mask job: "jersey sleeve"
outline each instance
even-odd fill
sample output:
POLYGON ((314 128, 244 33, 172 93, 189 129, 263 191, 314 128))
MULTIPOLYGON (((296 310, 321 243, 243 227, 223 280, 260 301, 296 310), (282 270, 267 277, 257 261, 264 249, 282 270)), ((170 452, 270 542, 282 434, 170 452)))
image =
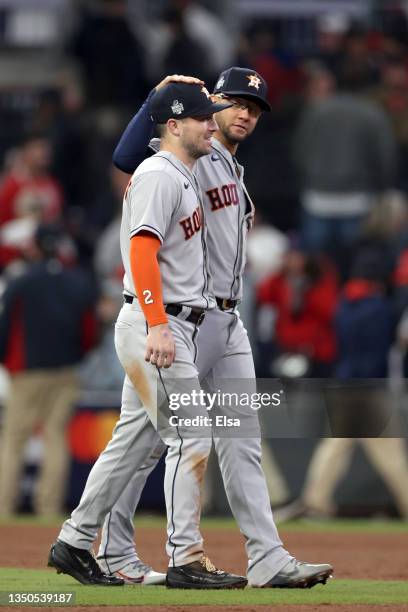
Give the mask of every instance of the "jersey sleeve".
POLYGON ((133 279, 140 305, 147 321, 149 327, 169 322, 163 304, 161 275, 157 255, 161 245, 159 241, 155 236, 142 234, 138 234, 131 240, 130 253, 130 260, 133 279))
POLYGON ((165 173, 157 171, 152 171, 135 176, 132 180, 132 184, 126 197, 127 203, 130 207, 130 239, 141 232, 148 232, 153 234, 158 237, 162 244, 172 217, 173 212, 179 204, 181 197, 180 189, 175 179, 165 173))
POLYGON ((131 120, 122 135, 117 145, 113 154, 113 162, 115 166, 124 172, 131 174, 145 158, 148 146, 153 133, 154 123, 151 117, 149 104, 151 98, 155 92, 154 88, 137 113, 131 120))

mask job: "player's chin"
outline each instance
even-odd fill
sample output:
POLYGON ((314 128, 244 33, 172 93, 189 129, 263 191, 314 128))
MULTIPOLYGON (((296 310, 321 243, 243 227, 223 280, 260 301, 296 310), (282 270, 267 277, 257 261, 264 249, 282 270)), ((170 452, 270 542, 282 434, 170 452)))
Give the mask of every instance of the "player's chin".
POLYGON ((248 134, 248 130, 245 128, 237 126, 233 126, 230 130, 230 139, 238 143, 243 141, 247 138, 248 134))
POLYGON ((212 146, 211 139, 206 139, 203 141, 202 148, 202 153, 205 154, 209 154, 211 151, 212 146))

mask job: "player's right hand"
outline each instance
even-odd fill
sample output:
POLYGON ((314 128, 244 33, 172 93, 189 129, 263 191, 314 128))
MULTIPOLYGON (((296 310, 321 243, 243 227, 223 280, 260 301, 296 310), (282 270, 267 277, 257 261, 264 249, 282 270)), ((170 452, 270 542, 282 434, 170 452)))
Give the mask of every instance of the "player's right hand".
POLYGON ((180 82, 192 84, 197 84, 204 85, 204 81, 200 79, 195 77, 175 74, 173 75, 169 75, 164 78, 157 86, 156 84, 155 90, 157 91, 168 84, 172 82, 180 82))
POLYGON ((169 368, 173 363, 175 356, 175 344, 173 336, 168 324, 161 324, 149 328, 147 339, 145 356, 145 360, 158 367, 159 368, 169 368))

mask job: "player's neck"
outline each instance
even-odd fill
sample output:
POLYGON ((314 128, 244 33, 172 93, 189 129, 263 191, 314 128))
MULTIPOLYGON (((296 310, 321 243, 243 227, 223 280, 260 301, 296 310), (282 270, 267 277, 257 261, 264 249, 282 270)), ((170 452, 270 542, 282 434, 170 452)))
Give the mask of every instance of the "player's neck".
POLYGON ((164 142, 162 141, 160 148, 161 151, 166 151, 171 153, 174 155, 192 171, 193 167, 197 160, 191 157, 185 149, 167 141, 164 142))
POLYGON ((213 138, 217 139, 233 156, 236 154, 238 147, 238 143, 233 143, 226 139, 223 133, 219 130, 218 130, 214 133, 213 138))

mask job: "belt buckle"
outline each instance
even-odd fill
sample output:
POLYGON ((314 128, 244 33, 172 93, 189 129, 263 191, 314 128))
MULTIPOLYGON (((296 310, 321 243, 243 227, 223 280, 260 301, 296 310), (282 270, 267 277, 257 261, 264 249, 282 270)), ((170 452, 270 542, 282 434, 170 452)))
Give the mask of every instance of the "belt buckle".
POLYGON ((228 305, 229 300, 224 298, 222 301, 222 310, 228 310, 232 307, 228 305))
POLYGON ((198 320, 197 318, 196 326, 200 326, 202 323, 205 317, 205 313, 203 310, 199 315, 198 320))

